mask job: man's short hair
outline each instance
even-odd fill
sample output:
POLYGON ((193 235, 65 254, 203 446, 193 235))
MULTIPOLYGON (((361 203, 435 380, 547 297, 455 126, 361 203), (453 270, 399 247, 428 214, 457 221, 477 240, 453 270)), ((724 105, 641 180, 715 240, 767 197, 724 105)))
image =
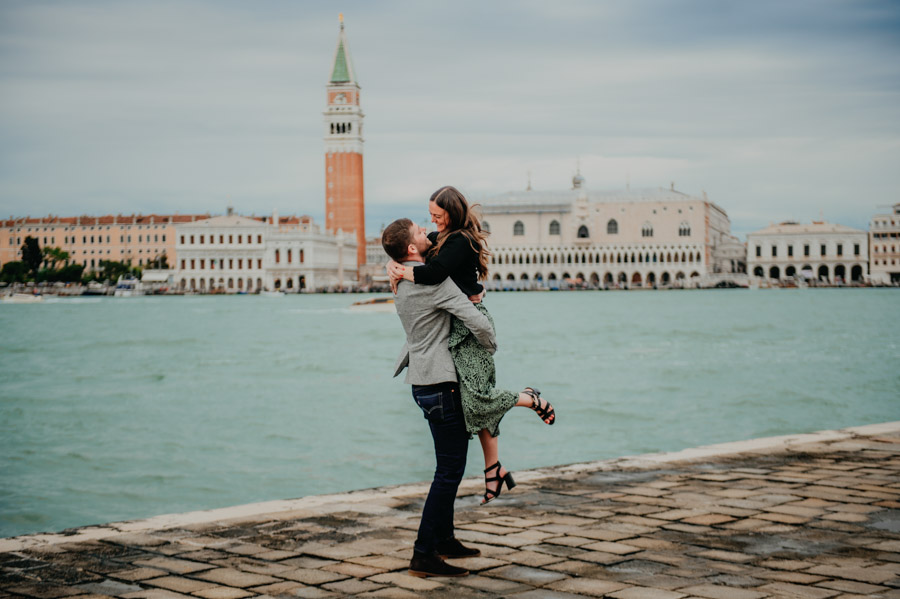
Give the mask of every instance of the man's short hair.
POLYGON ((414 224, 409 218, 403 218, 394 221, 383 230, 382 237, 382 245, 386 253, 394 260, 401 263, 408 256, 408 246, 412 244, 414 239, 411 230, 414 224))

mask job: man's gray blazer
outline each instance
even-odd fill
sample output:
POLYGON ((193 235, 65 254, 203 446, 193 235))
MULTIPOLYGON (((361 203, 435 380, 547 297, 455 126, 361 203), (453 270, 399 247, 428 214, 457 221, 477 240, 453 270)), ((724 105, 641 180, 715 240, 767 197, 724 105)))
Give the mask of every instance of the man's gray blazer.
MULTIPOLYGON (((494 331, 488 318, 476 308, 451 279, 447 278, 439 285, 419 285, 403 280, 399 282, 395 303, 396 309, 405 330, 407 341, 397 362, 394 377, 407 367, 406 383, 417 385, 430 385, 458 380, 455 367, 448 347, 451 325, 451 313, 459 318, 489 352, 493 354, 497 347, 494 331)), ((404 265, 415 266, 419 263, 408 262, 404 265)))

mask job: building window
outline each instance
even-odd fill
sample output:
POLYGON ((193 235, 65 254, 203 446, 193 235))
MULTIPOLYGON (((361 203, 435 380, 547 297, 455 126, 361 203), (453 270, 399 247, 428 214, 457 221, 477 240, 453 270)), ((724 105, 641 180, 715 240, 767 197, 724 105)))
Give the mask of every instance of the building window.
POLYGON ((808 244, 804 244, 804 255, 805 257, 809 257, 810 255, 810 245, 808 244))
POLYGON ((618 225, 616 219, 610 219, 607 224, 607 234, 612 235, 618 233, 618 225))
POLYGON ((685 237, 690 236, 691 232, 689 223, 683 220, 679 227, 679 236, 685 237))
POLYGON ((837 244, 837 256, 842 256, 843 254, 843 244, 837 244))
POLYGON ((860 244, 856 243, 858 244, 854 244, 854 255, 859 256, 860 254, 860 244))
POLYGON ((761 257, 761 246, 757 245, 755 249, 755 253, 756 257, 761 257))
POLYGON ((293 250, 289 249, 287 251, 287 263, 292 263, 292 251, 293 250))
POLYGON ((578 238, 583 239, 589 238, 589 232, 588 228, 584 225, 583 225, 579 227, 577 235, 578 238))
POLYGON ((793 248, 794 250, 793 245, 789 245, 787 248, 787 253, 788 257, 793 257, 794 253, 793 248))
POLYGON ((302 263, 304 262, 304 251, 305 250, 301 249, 299 251, 299 262, 302 263))
POLYGON ((552 220, 549 226, 549 235, 560 235, 560 223, 556 220, 552 220))
POLYGON ((517 221, 515 222, 513 232, 514 236, 523 236, 524 234, 524 225, 521 221, 517 221))
POLYGON ((776 245, 772 245, 771 248, 771 256, 773 257, 777 257, 778 253, 778 249, 776 245))
POLYGON ((645 222, 642 228, 642 237, 652 237, 653 235, 653 230, 652 226, 649 222, 645 222))
MULTIPOLYGON (((193 245, 195 241, 194 242, 194 237, 192 234, 190 237, 190 244, 192 244, 193 245)), ((129 243, 130 241, 130 235, 129 237, 129 243)))
POLYGON ((825 255, 826 257, 826 246, 825 244, 821 244, 820 247, 820 255, 824 257, 825 255))
MULTIPOLYGON (((183 245, 185 244, 185 237, 186 236, 182 235, 180 237, 180 244, 183 245)), ((120 243, 124 241, 124 236, 123 236, 121 237, 120 238, 120 243)))

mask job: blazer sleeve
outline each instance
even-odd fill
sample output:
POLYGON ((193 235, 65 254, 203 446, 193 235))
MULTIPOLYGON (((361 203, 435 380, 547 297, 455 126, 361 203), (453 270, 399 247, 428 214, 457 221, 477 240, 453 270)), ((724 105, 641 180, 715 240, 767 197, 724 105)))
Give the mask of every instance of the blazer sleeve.
POLYGON ((480 344, 492 354, 497 351, 497 341, 493 326, 487 316, 478 310, 474 305, 452 281, 447 279, 436 290, 436 306, 449 312, 460 319, 473 334, 480 344))
POLYGON ((467 239, 462 235, 457 233, 451 235, 446 241, 439 254, 424 265, 413 267, 414 280, 415 284, 439 285, 453 273, 462 270, 470 259, 472 251, 467 239))

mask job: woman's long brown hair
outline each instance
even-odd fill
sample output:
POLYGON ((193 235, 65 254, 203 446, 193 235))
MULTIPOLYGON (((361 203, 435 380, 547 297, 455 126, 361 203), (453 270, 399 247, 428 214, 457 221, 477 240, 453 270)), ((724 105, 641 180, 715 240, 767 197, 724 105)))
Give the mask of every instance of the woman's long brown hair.
POLYGON ((478 217, 469 206, 464 196, 455 188, 451 186, 444 186, 436 191, 429 200, 447 212, 449 219, 447 227, 438 235, 437 242, 431 251, 436 255, 440 251, 450 234, 458 231, 468 240, 471 248, 478 255, 478 280, 486 280, 488 273, 488 257, 491 255, 486 246, 487 232, 483 231, 478 217))

